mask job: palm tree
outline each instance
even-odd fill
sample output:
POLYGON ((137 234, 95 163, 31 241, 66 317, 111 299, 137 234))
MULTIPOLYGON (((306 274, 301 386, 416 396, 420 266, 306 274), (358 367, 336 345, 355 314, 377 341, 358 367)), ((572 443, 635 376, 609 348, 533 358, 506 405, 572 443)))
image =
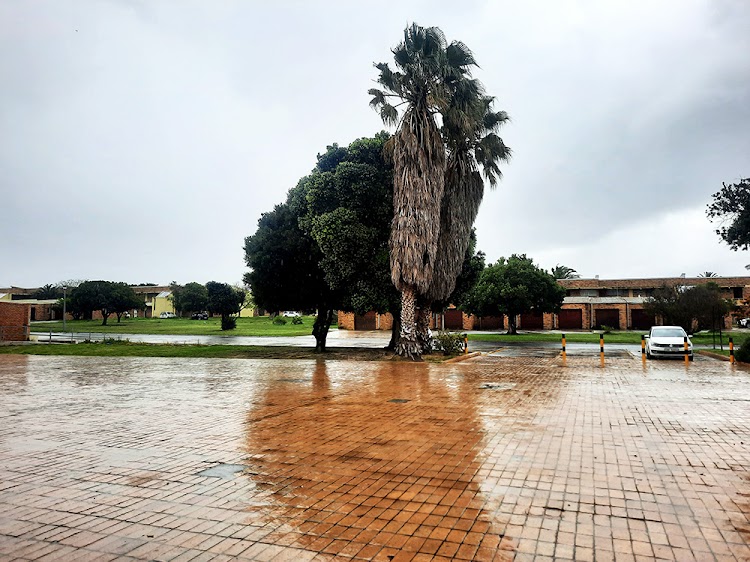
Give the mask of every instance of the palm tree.
POLYGON ((580 276, 575 269, 569 267, 564 265, 557 264, 550 272, 552 276, 556 279, 576 279, 580 278, 580 276))
POLYGON ((708 271, 698 274, 699 279, 700 278, 713 278, 718 277, 720 276, 716 273, 711 271, 708 271))
MULTIPOLYGON (((495 132, 509 119, 505 111, 493 112, 492 107, 493 97, 481 95, 464 102, 464 96, 456 95, 452 107, 444 118, 444 129, 449 150, 445 179, 445 191, 441 207, 441 226, 436 264, 430 289, 425 295, 429 300, 446 300, 454 290, 457 277, 460 272, 464 255, 469 244, 471 231, 484 194, 484 183, 480 168, 493 189, 502 175, 497 162, 509 160, 511 151, 495 132), (468 108, 455 109, 465 102, 468 108)), ((481 93, 481 87, 475 87, 474 91, 481 93)))
POLYGON ((397 71, 392 71, 386 62, 374 65, 380 72, 378 82, 385 90, 373 89, 368 91, 373 97, 370 105, 377 109, 386 124, 399 126, 393 138, 394 186, 394 215, 389 243, 392 281, 401 294, 401 332, 396 353, 417 358, 421 353, 416 330, 416 301, 418 293, 425 293, 431 285, 439 238, 441 205, 444 191, 446 150, 434 115, 446 109, 450 103, 450 92, 445 78, 454 79, 474 64, 472 56, 461 59, 448 57, 445 37, 440 29, 435 27, 425 28, 413 24, 405 29, 404 39, 393 51, 397 71), (406 106, 400 119, 397 107, 406 106), (388 101, 395 98, 395 105, 388 101))

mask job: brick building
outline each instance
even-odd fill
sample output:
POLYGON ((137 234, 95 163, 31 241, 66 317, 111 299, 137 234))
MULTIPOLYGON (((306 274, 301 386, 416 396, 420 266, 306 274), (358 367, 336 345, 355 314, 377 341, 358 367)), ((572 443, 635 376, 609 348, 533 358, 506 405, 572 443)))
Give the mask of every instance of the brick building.
POLYGON ((30 319, 31 317, 31 306, 28 304, 20 304, 4 300, 0 302, 0 341, 28 341, 30 319))
MULTIPOLYGON (((713 282, 721 288, 723 297, 735 300, 738 305, 750 299, 750 277, 684 278, 686 277, 666 278, 605 280, 597 279, 564 279, 557 282, 566 289, 566 295, 560 313, 535 313, 523 314, 518 318, 517 327, 522 330, 589 330, 600 329, 604 326, 619 330, 646 330, 658 321, 645 312, 644 303, 658 288, 680 286, 688 287, 713 282)), ((508 317, 475 317, 453 308, 442 314, 434 314, 431 321, 431 328, 453 330, 502 330, 508 327, 508 317)), ((371 312, 361 316, 350 313, 339 312, 339 328, 354 330, 390 330, 393 323, 390 314, 381 315, 371 312)), ((727 316, 724 323, 728 329, 732 324, 732 316, 727 316)))

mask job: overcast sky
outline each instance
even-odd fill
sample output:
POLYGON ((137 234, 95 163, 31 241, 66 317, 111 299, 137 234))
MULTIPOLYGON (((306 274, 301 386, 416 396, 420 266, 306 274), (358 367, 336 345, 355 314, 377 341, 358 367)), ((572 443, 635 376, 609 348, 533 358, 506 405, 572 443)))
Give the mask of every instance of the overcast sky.
POLYGON ((0 2, 0 286, 36 286, 68 279, 100 279, 138 283, 240 281, 245 270, 243 239, 255 232, 260 213, 271 210, 316 163, 316 155, 335 142, 343 145, 384 128, 366 93, 377 74, 372 63, 389 61, 407 23, 441 27, 449 40, 461 40, 473 50, 481 68, 474 72, 513 120, 500 132, 514 154, 497 189, 487 191, 477 222, 479 245, 490 259, 524 252, 545 268, 564 263, 586 277, 618 278, 691 275, 711 270, 723 275, 745 275, 750 256, 721 244, 704 212, 713 192, 750 173, 750 2, 743 0, 468 2, 403 1, 376 5, 359 2, 244 2, 9 0, 0 2))

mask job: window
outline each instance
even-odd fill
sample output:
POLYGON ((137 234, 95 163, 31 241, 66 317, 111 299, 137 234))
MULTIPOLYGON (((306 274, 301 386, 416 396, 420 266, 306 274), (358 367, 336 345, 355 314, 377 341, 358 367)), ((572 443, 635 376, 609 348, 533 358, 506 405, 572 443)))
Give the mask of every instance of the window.
POLYGON ((733 294, 733 298, 736 299, 742 299, 743 297, 743 288, 741 287, 734 287, 732 288, 733 294))

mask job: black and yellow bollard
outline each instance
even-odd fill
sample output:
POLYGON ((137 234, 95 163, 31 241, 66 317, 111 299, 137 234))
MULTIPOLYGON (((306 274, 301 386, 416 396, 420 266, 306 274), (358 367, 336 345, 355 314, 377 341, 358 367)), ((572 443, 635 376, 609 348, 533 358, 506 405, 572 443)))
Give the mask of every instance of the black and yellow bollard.
POLYGON ((562 352, 564 356, 566 353, 566 337, 564 333, 561 335, 562 352))
POLYGON ((464 339, 464 354, 468 354, 468 338, 465 334, 464 339))
POLYGON ((641 335, 641 352, 642 362, 645 367, 647 357, 646 352, 646 350, 645 335, 641 335))
POLYGON ((600 335, 600 342, 599 340, 600 346, 600 361, 602 367, 604 364, 604 335, 602 332, 600 335))
POLYGON ((684 358, 686 366, 689 364, 688 337, 684 335, 684 358))
POLYGON ((729 347, 730 363, 735 363, 734 349, 733 338, 729 336, 729 347))

